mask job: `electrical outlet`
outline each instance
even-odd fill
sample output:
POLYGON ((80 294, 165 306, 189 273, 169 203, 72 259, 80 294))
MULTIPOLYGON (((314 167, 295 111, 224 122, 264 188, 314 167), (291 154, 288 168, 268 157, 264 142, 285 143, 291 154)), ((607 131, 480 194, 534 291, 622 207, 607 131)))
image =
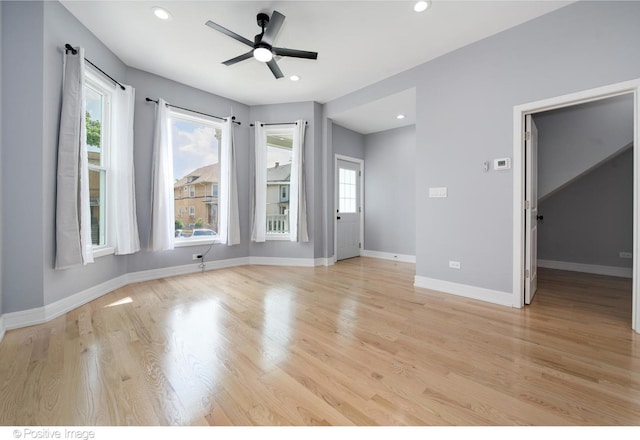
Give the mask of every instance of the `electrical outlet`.
POLYGON ((193 253, 192 258, 194 261, 199 260, 201 259, 203 255, 201 254, 194 254, 193 253))
POLYGON ((619 255, 620 258, 627 259, 631 259, 633 258, 633 254, 630 252, 620 252, 619 255))
POLYGON ((449 261, 449 266, 450 268, 459 269, 461 268, 461 266, 460 262, 456 261, 449 261))

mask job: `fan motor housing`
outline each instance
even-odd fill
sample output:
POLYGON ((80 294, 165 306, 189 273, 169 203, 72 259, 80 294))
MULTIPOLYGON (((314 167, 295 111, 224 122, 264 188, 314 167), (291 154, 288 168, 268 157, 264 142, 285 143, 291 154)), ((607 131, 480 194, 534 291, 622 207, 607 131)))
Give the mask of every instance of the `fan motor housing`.
POLYGON ((264 32, 264 28, 268 25, 270 18, 266 13, 258 13, 257 16, 257 22, 258 26, 262 28, 264 32))

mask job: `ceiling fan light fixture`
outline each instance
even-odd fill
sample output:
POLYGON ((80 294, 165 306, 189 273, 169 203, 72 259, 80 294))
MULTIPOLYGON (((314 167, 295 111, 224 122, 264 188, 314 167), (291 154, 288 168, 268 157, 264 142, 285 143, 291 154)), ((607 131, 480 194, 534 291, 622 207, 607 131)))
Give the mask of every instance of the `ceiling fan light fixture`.
POLYGON ((258 47, 253 50, 253 55, 258 61, 265 62, 265 63, 271 61, 273 57, 272 51, 265 47, 258 47))
POLYGON ((417 1, 414 6, 414 11, 417 12, 422 12, 428 9, 431 5, 431 1, 429 0, 427 1, 417 1))
POLYGON ((171 14, 165 9, 160 7, 153 7, 152 9, 154 14, 158 19, 163 20, 169 20, 171 18, 171 14))

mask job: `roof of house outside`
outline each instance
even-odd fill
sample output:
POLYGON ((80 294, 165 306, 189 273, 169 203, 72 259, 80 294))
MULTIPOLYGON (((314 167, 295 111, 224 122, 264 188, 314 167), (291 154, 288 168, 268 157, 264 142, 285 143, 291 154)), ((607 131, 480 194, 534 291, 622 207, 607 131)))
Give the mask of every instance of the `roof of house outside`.
POLYGON ((174 183, 174 188, 180 187, 188 184, 203 183, 210 183, 219 181, 218 163, 214 163, 194 170, 183 177, 174 183))
POLYGON ((289 163, 284 165, 280 165, 267 169, 267 182, 277 182, 290 181, 291 168, 291 164, 289 163))

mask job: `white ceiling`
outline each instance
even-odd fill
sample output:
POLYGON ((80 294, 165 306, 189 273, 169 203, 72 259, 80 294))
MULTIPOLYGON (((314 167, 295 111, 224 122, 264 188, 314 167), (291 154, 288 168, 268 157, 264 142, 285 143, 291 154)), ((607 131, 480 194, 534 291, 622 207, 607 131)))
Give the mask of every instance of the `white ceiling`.
MULTIPOLYGON (((413 1, 189 1, 93 1, 61 0, 62 4, 127 65, 250 105, 308 101, 327 102, 464 46, 564 6, 573 1, 481 0, 436 0, 425 13, 413 13, 413 1), (250 40, 261 31, 255 20, 258 12, 271 14, 274 9, 287 16, 273 46, 319 52, 317 61, 284 57, 277 61, 286 78, 276 80, 265 64, 249 59, 229 67, 220 63, 248 51, 247 46, 205 25, 206 20, 211 20, 250 40), (169 21, 160 21, 151 13, 154 6, 164 7, 173 15, 169 21), (287 78, 295 73, 302 79, 294 83, 287 78)), ((415 111, 415 97, 409 92, 389 98, 389 102, 398 107, 403 98, 412 108, 403 112, 409 116, 404 125, 410 123, 415 111)), ((355 110, 343 115, 346 126, 361 132, 373 130, 374 126, 356 122, 355 110)), ((371 104, 379 111, 384 101, 371 104)), ((371 110, 362 106, 357 113, 371 110)), ((392 126, 399 125, 394 116, 392 126)))

